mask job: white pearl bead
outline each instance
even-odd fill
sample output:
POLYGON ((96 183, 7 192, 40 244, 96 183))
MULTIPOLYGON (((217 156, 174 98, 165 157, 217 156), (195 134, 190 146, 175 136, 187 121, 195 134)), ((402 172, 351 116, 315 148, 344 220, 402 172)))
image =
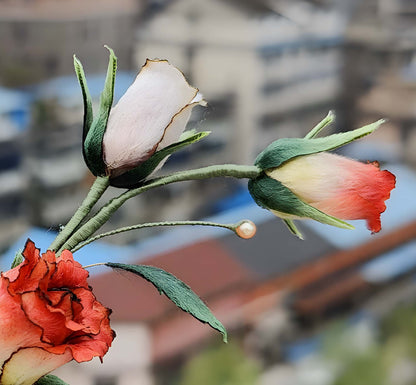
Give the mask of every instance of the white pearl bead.
POLYGON ((236 234, 240 237, 244 239, 248 239, 252 238, 255 234, 257 229, 256 230, 256 226, 252 221, 248 220, 244 220, 236 229, 236 234))

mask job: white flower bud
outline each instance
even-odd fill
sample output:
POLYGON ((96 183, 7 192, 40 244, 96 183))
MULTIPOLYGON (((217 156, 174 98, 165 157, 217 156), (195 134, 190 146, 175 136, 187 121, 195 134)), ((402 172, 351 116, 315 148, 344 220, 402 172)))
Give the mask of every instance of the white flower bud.
POLYGON ((134 82, 119 101, 117 105, 111 110, 106 131, 103 138, 103 153, 108 175, 116 176, 139 165, 151 157, 155 152, 176 142, 184 130, 188 121, 193 107, 198 104, 202 105, 206 104, 198 90, 188 84, 183 74, 177 69, 164 60, 147 60, 134 82))

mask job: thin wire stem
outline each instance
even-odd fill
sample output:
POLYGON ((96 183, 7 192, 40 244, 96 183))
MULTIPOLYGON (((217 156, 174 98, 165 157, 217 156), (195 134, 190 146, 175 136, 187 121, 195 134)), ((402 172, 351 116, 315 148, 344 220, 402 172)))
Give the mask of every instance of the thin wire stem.
POLYGON ((105 237, 110 236, 124 232, 145 228, 157 227, 170 226, 183 226, 187 225, 192 226, 209 226, 214 227, 225 228, 235 232, 237 227, 244 221, 232 224, 224 224, 206 221, 168 221, 166 222, 156 222, 140 224, 118 228, 111 231, 105 233, 99 234, 84 241, 80 243, 71 250, 71 252, 75 252, 88 244, 97 240, 105 237))
POLYGON ((81 266, 85 269, 92 267, 101 266, 108 264, 104 262, 99 262, 101 263, 96 263, 88 265, 81 266))
POLYGON ((182 171, 166 176, 150 180, 142 186, 135 189, 129 190, 110 201, 99 210, 96 215, 78 229, 60 248, 59 252, 65 249, 72 250, 80 243, 86 240, 100 228, 103 224, 107 222, 111 215, 129 199, 151 189, 177 182, 184 181, 205 179, 213 177, 255 178, 262 172, 257 166, 246 166, 227 164, 229 165, 220 165, 204 167, 199 169, 182 171))

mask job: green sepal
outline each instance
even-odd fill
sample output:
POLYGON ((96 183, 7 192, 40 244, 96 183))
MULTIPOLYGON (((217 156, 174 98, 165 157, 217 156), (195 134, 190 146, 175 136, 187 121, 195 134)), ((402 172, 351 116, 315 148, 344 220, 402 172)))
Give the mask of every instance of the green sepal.
POLYGON ((117 58, 111 48, 104 46, 110 51, 109 61, 106 78, 104 89, 100 96, 100 101, 99 112, 92 122, 91 126, 84 140, 84 155, 86 163, 91 172, 96 176, 104 176, 106 167, 103 158, 103 152, 102 143, 113 101, 115 79, 117 67, 117 58))
POLYGON ((291 233, 296 236, 301 240, 305 240, 304 239, 302 234, 295 224, 293 220, 289 219, 283 219, 284 222, 291 233))
POLYGON ((12 263, 11 268, 14 268, 20 264, 24 261, 24 258, 22 254, 22 250, 20 250, 16 252, 14 259, 12 263))
MULTIPOLYGON (((335 217, 328 215, 313 207, 297 197, 291 190, 282 184, 282 183, 263 174, 257 178, 249 180, 248 187, 250 194, 258 205, 263 208, 277 211, 285 215, 301 218, 309 218, 325 224, 347 229, 354 229, 353 226, 335 217)), ((285 219, 292 219, 290 218, 282 218, 285 219)))
POLYGON ((48 374, 42 377, 38 380, 36 381, 34 385, 70 385, 56 376, 48 374))
POLYGON ((91 126, 93 120, 93 116, 92 101, 82 64, 76 56, 73 56, 74 62, 74 68, 81 88, 83 99, 84 109, 83 132, 83 143, 85 139, 91 126))
POLYGON ((105 265, 114 269, 121 269, 137 275, 145 279, 154 285, 161 294, 165 294, 174 304, 200 321, 204 323, 208 323, 212 328, 222 333, 224 342, 227 342, 227 332, 222 324, 211 312, 202 300, 193 292, 189 286, 171 274, 159 268, 153 266, 124 264, 108 262, 105 265))
MULTIPOLYGON (((187 140, 192 137, 200 133, 195 129, 191 129, 183 132, 182 133, 179 138, 178 142, 181 142, 187 140)), ((203 133, 207 134, 204 137, 209 135, 212 132, 210 131, 204 131, 203 133)))
POLYGON ((277 140, 271 144, 259 154, 255 161, 255 165, 264 170, 281 166, 284 163, 298 156, 307 155, 332 150, 342 146, 367 135, 371 133, 379 127, 386 120, 379 120, 379 121, 351 131, 330 135, 326 137, 314 138, 285 138, 277 140))
POLYGON ((315 127, 313 127, 311 131, 306 134, 304 138, 309 139, 316 137, 322 130, 323 129, 334 121, 336 117, 334 111, 330 110, 325 118, 318 123, 315 127))
POLYGON ((115 187, 126 188, 136 188, 143 184, 144 179, 150 175, 156 168, 163 159, 186 146, 199 141, 210 134, 208 131, 196 133, 193 130, 188 133, 185 133, 181 136, 180 141, 172 144, 154 153, 150 158, 133 169, 126 172, 119 176, 110 179, 110 185, 115 187))

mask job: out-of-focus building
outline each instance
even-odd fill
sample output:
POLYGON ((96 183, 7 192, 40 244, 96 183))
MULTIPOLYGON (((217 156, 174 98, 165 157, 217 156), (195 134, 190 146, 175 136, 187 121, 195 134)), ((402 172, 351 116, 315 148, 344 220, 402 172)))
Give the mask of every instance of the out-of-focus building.
POLYGON ((352 15, 346 34, 346 43, 344 53, 344 70, 341 123, 346 129, 380 118, 388 118, 388 124, 375 135, 373 139, 380 138, 380 146, 389 142, 390 149, 384 148, 399 160, 416 164, 416 29, 415 25, 416 17, 416 5, 413 1, 399 0, 368 0, 355 3, 355 9, 352 15))
MULTIPOLYGON (((189 126, 213 132, 208 138, 172 156, 163 169, 162 173, 214 163, 252 163, 257 153, 273 140, 285 136, 302 136, 330 110, 336 107, 339 92, 340 56, 344 26, 343 16, 332 6, 323 7, 300 1, 270 2, 197 1, 181 0, 165 2, 148 2, 141 18, 137 17, 142 3, 125 0, 118 2, 109 1, 81 3, 72 1, 37 0, 30 2, 0 2, 0 31, 4 28, 2 44, 7 44, 5 50, 10 53, 0 66, 0 74, 13 84, 13 72, 21 68, 34 73, 16 76, 21 83, 73 73, 71 55, 74 51, 84 64, 89 85, 92 73, 105 69, 108 54, 101 46, 106 43, 115 48, 120 69, 130 67, 132 52, 138 69, 147 57, 166 57, 185 73, 190 82, 200 88, 209 103, 209 107, 196 109, 189 126), (136 33, 132 32, 135 19, 139 22, 136 33), (45 60, 50 62, 44 70, 45 60)), ((34 112, 25 155, 31 189, 29 214, 31 223, 40 226, 57 226, 64 223, 82 200, 85 190, 80 141, 82 102, 75 76, 71 79, 59 77, 36 86, 34 112)), ((151 196, 147 195, 131 204, 133 208, 116 215, 123 224, 154 220, 187 219, 211 214, 214 210, 212 202, 241 189, 241 181, 229 180, 202 181, 170 186, 151 196)), ((122 78, 117 76, 116 87, 126 88, 122 78)), ((93 97, 98 98, 101 84, 93 97)))
POLYGON ((144 63, 145 57, 165 57, 181 69, 202 92, 211 106, 204 114, 203 128, 212 129, 213 133, 204 143, 215 143, 217 147, 216 160, 221 161, 243 163, 252 162, 256 154, 279 136, 298 136, 305 133, 331 109, 335 108, 340 90, 341 51, 345 22, 341 13, 334 7, 322 7, 300 1, 268 2, 258 1, 179 0, 162 2, 165 6, 146 18, 137 31, 137 43, 135 49, 135 59, 138 64, 144 63))
POLYGON ((21 92, 0 87, 0 249, 4 248, 14 237, 18 236, 24 227, 26 220, 25 211, 26 180, 22 165, 22 157, 23 137, 28 125, 30 118, 30 99, 27 93, 21 92))
POLYGON ((15 86, 19 86, 62 75, 68 74, 73 71, 71 58, 74 53, 84 58, 88 58, 88 69, 93 72, 99 72, 106 68, 105 58, 107 53, 101 48, 106 44, 117 49, 117 54, 120 59, 120 68, 125 69, 130 69, 132 51, 131 46, 136 20, 140 11, 142 2, 138 0, 95 0, 91 1, 75 0, 2 0, 0 4, 0 48, 1 52, 6 52, 0 64, 0 84, 15 86))
MULTIPOLYGON (((18 89, 24 87, 31 96, 31 104, 15 101, 31 110, 30 118, 25 122, 27 130, 17 132, 10 129, 10 115, 15 121, 18 117, 16 110, 4 112, 19 92, 9 92, 7 97, 1 94, 0 119, 0 136, 1 154, 0 177, 3 183, 0 195, 8 197, 0 200, 2 219, 8 224, 0 237, 0 247, 4 247, 1 237, 5 238, 4 242, 10 242, 14 237, 10 232, 16 219, 24 217, 23 222, 50 227, 65 223, 85 196, 89 181, 85 181, 86 169, 81 157, 82 99, 74 72, 72 55, 76 54, 85 64, 85 69, 95 83, 93 96, 96 104, 104 82, 104 76, 94 76, 104 73, 107 67, 108 53, 102 46, 106 44, 115 49, 118 57, 120 70, 132 68, 132 38, 142 2, 134 0, 96 0, 92 1, 72 0, 19 0, 15 1, 3 0, 0 4, 0 48, 5 54, 0 64, 0 84, 18 89), (17 201, 27 201, 24 210, 16 211, 17 201), (19 169, 10 165, 19 163, 19 169), (30 186, 26 191, 21 184, 30 186), (19 142, 18 150, 14 143, 19 142)), ((119 94, 125 91, 132 78, 126 83, 121 72, 118 82, 125 87, 119 94)))
MULTIPOLYGON (((336 108, 340 91, 341 55, 345 20, 341 12, 331 5, 323 7, 312 3, 300 1, 266 2, 262 1, 196 0, 157 1, 158 8, 150 7, 138 28, 136 36, 135 59, 137 65, 142 65, 146 58, 165 58, 182 70, 192 84, 199 88, 208 102, 208 107, 199 111, 196 127, 202 130, 211 131, 211 135, 164 166, 166 172, 175 167, 187 168, 216 163, 252 164, 257 154, 273 141, 281 137, 291 137, 302 136, 326 115, 328 110, 336 108)), ((198 211, 204 215, 211 214, 206 203, 237 191, 244 182, 232 180, 196 181, 191 186, 167 186, 164 198, 169 194, 177 197, 164 213, 165 217, 198 211)), ((157 194, 152 194, 152 201, 157 200, 157 194)))
MULTIPOLYGON (((257 153, 279 136, 301 136, 323 117, 337 102, 340 68, 339 58, 343 31, 343 18, 335 9, 318 7, 302 2, 287 2, 277 8, 252 1, 237 3, 216 0, 207 2, 180 0, 166 3, 155 12, 150 2, 138 26, 134 55, 137 70, 147 57, 166 57, 185 73, 190 82, 201 89, 209 103, 209 107, 196 109, 189 127, 213 131, 208 138, 172 156, 163 169, 162 173, 209 164, 216 163, 252 163, 257 153)), ((38 226, 57 226, 66 222, 83 198, 85 191, 80 131, 82 114, 82 100, 75 76, 70 75, 39 83, 34 89, 35 95, 34 112, 25 155, 31 188, 29 213, 31 223, 38 226)), ((161 191, 128 204, 135 206, 116 214, 122 224, 153 220, 182 219, 210 214, 214 210, 212 202, 238 190, 242 183, 234 180, 216 180, 169 186, 161 191)), ((36 24, 36 32, 40 26, 52 34, 55 26, 60 28, 80 20, 90 26, 89 19, 96 18, 106 31, 103 35, 84 42, 60 37, 69 46, 74 43, 78 55, 84 63, 93 98, 96 103, 104 81, 90 75, 100 68, 105 68, 107 54, 98 41, 112 33, 103 27, 108 17, 122 16, 130 3, 124 0, 115 14, 110 16, 111 2, 104 2, 99 12, 93 15, 94 7, 90 4, 76 17, 75 4, 63 3, 71 9, 65 17, 61 11, 52 24, 36 24)), ((31 5, 40 7, 33 15, 23 17, 26 7, 22 6, 19 12, 6 2, 10 17, 20 15, 25 23, 42 14, 51 6, 49 16, 52 21, 56 4, 52 1, 36 1, 31 5)), ((122 44, 114 43, 120 68, 129 66, 125 39, 122 44)), ((130 82, 119 72, 116 79, 116 90, 125 90, 130 82)), ((65 60, 58 73, 72 72, 72 60, 65 60)), ((112 38, 128 35, 123 26, 112 38)), ((45 58, 46 52, 37 48, 37 58, 45 58)), ((62 52, 51 47, 52 52, 62 58, 62 52)), ((122 25, 121 19, 116 19, 113 24, 122 25)))

